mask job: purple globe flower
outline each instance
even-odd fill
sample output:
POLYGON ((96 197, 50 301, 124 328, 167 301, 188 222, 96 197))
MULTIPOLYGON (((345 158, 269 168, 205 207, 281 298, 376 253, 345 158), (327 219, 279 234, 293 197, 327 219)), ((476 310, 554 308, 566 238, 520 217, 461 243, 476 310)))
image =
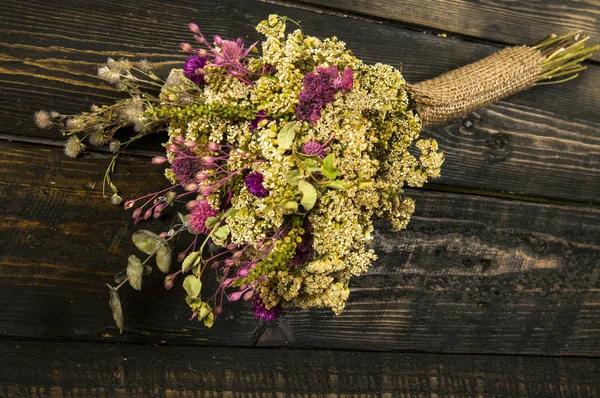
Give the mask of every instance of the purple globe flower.
POLYGON ((270 193, 269 190, 265 189, 262 184, 263 184, 264 178, 262 174, 258 172, 254 172, 247 175, 245 182, 248 191, 254 196, 260 198, 264 198, 268 197, 270 193))
POLYGON ((309 140, 311 141, 308 141, 304 144, 303 145, 301 149, 303 154, 309 155, 312 156, 316 156, 322 158, 324 157, 324 154, 327 149, 326 147, 317 141, 313 140, 309 140))
POLYGON ((279 310, 279 306, 278 305, 270 309, 267 309, 262 299, 259 294, 255 294, 253 301, 252 306, 254 313, 255 318, 263 321, 270 322, 277 319, 280 315, 279 310))
POLYGON ((207 62, 207 58, 206 58, 196 54, 191 56, 185 61, 183 69, 184 69, 184 73, 191 81, 200 86, 203 86, 205 82, 204 74, 198 72, 203 69, 207 62))

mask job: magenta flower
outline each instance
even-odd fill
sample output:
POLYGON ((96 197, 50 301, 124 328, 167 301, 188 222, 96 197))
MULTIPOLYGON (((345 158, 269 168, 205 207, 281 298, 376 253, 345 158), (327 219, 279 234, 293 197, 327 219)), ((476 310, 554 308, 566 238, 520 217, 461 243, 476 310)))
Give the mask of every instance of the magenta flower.
POLYGON ((262 299, 259 294, 255 294, 253 301, 252 306, 254 313, 255 318, 263 321, 270 322, 276 320, 280 315, 279 310, 279 306, 276 306, 270 309, 267 309, 262 299))
POLYGON ((212 217, 214 217, 218 214, 218 210, 212 208, 209 203, 205 200, 201 200, 192 210, 189 215, 189 224, 192 229, 198 233, 207 234, 211 231, 206 227, 206 220, 212 217))
POLYGON ((204 75, 205 73, 203 69, 207 62, 207 58, 202 56, 195 54, 187 58, 184 64, 183 68, 185 76, 197 85, 202 86, 205 84, 205 80, 204 75))
POLYGON ((316 72, 310 72, 306 74, 303 80, 304 89, 300 92, 299 99, 299 103, 296 109, 296 118, 314 124, 321 118, 321 109, 327 104, 333 102, 335 94, 340 91, 345 94, 352 88, 353 82, 353 71, 349 68, 345 69, 341 77, 336 66, 316 68, 316 72))
POLYGON ((205 168, 191 152, 186 151, 188 156, 181 156, 174 159, 170 167, 172 171, 177 178, 178 182, 183 185, 193 182, 195 175, 200 171, 205 168))
POLYGON ((211 60, 210 65, 225 68, 227 73, 235 77, 246 84, 252 85, 254 84, 248 75, 254 74, 246 68, 246 63, 244 59, 256 45, 258 42, 254 43, 247 48, 244 48, 244 43, 241 37, 234 41, 224 40, 218 36, 214 36, 214 46, 203 36, 196 24, 189 24, 189 28, 194 34, 195 40, 207 47, 209 51, 203 50, 194 50, 190 44, 186 43, 181 43, 181 48, 187 52, 193 52, 200 56, 207 56, 211 60))
POLYGON ((245 183, 248 190, 253 196, 260 198, 264 198, 268 197, 270 193, 269 190, 265 189, 263 185, 264 178, 262 174, 258 172, 255 172, 248 174, 245 180, 245 183))

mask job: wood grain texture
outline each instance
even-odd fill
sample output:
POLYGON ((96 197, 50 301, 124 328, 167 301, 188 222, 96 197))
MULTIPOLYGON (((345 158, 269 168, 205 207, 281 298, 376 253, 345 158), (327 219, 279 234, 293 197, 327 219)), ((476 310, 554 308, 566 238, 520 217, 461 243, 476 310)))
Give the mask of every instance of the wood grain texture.
MULTIPOLYGON (((6 0, 0 3, 0 103, 1 133, 24 138, 59 138, 54 131, 38 130, 31 121, 33 111, 43 108, 54 108, 60 112, 71 113, 87 108, 92 103, 107 103, 122 95, 104 85, 94 76, 97 65, 109 57, 147 58, 159 62, 162 72, 182 64, 183 56, 178 49, 178 43, 189 38, 186 25, 190 20, 197 21, 207 35, 218 34, 229 37, 240 35, 252 40, 260 39, 253 26, 270 13, 284 14, 302 22, 306 33, 321 36, 338 35, 360 57, 369 63, 384 62, 396 65, 402 63, 405 76, 410 83, 426 79, 489 55, 499 47, 413 31, 388 25, 358 20, 286 6, 251 0, 243 1, 226 0, 218 2, 178 0, 168 3, 99 0, 82 7, 79 1, 6 0)), ((600 203, 600 107, 596 104, 600 93, 600 65, 592 65, 575 81, 552 87, 537 87, 451 123, 425 132, 439 141, 447 157, 442 176, 436 183, 439 189, 461 188, 480 191, 490 195, 513 194, 571 202, 600 203)), ((153 140, 142 144, 146 148, 159 148, 153 140)))
MULTIPOLYGON (((432 30, 476 37, 483 40, 497 41, 515 45, 533 45, 550 33, 563 34, 582 29, 597 43, 600 39, 600 4, 595 0, 574 1, 554 0, 535 1, 485 0, 300 0, 301 2, 353 13, 377 17, 417 25, 423 29, 432 30)), ((593 59, 599 61, 600 57, 597 53, 593 59)))
MULTIPOLYGON (((385 223, 377 222, 375 245, 379 258, 368 274, 351 281, 352 295, 344 313, 336 317, 330 311, 289 309, 280 320, 269 325, 255 321, 246 303, 230 303, 212 329, 205 329, 200 323, 188 321, 189 314, 181 287, 166 292, 156 269, 140 293, 124 288, 122 295, 127 329, 122 336, 115 330, 107 304, 109 292, 104 283, 124 267, 126 257, 135 251, 129 235, 138 228, 130 223, 129 214, 100 197, 99 186, 106 160, 90 158, 67 159, 58 148, 0 142, 0 215, 0 335, 6 338, 29 338, 182 344, 311 347, 368 350, 415 350, 437 352, 554 354, 567 355, 599 355, 600 347, 600 209, 516 201, 441 192, 411 190, 409 195, 417 199, 417 210, 408 230, 393 234, 385 223), (91 180, 98 183, 94 190, 86 186, 91 180)), ((126 157, 119 168, 125 198, 167 186, 158 166, 149 165, 148 158, 126 157)), ((140 227, 162 231, 174 220, 169 217, 140 227)))
POLYGON ((537 357, 374 353, 334 351, 281 350, 119 345, 109 344, 74 344, 0 341, 0 395, 7 397, 33 396, 40 397, 215 397, 349 397, 353 396, 370 397, 438 398, 445 397, 532 397, 591 398, 599 395, 600 360, 577 358, 541 358, 537 357))

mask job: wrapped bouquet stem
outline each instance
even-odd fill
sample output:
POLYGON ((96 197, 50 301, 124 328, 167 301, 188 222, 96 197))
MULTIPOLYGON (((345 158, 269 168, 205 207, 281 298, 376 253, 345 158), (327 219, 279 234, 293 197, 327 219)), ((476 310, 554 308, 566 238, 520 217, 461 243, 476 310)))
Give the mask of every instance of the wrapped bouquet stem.
POLYGON ((119 329, 124 327, 118 289, 127 284, 141 291, 143 276, 153 272, 153 263, 165 275, 165 286, 170 289, 178 279, 182 283, 193 317, 211 326, 227 301, 250 300, 256 317, 265 321, 275 320, 286 306, 331 308, 336 314, 342 311, 348 297, 350 278, 366 272, 377 256, 370 246, 374 218, 386 218, 396 231, 406 228, 416 203, 404 193, 404 187, 421 187, 428 179, 438 177, 444 157, 435 140, 419 137, 423 126, 441 123, 534 85, 567 81, 585 68, 580 63, 598 47, 585 48, 586 37, 576 33, 560 37, 551 36, 537 46, 508 48, 480 61, 419 84, 408 85, 398 70, 386 64, 367 65, 357 58, 335 37, 322 40, 305 34, 299 29, 286 33, 287 18, 273 15, 256 26, 266 39, 248 46, 241 40, 207 39, 196 24, 188 25, 197 44, 181 43, 181 48, 190 55, 182 66, 161 79, 147 61, 111 60, 99 68, 98 76, 129 94, 129 98, 72 116, 42 110, 35 115, 40 128, 56 126, 68 137, 64 153, 74 157, 89 147, 107 145, 114 154, 103 184, 112 191, 111 201, 119 205, 122 200, 111 177, 119 152, 136 139, 155 132, 166 131, 165 155, 152 159, 153 164, 164 164, 170 188, 123 202, 136 223, 170 213, 176 221, 167 231, 138 230, 132 240, 141 253, 129 256, 125 270, 115 276, 115 285, 110 285, 110 306, 119 329), (207 292, 202 282, 209 273, 216 276, 217 288, 207 292), (123 127, 131 127, 137 133, 129 139, 119 138, 123 127))

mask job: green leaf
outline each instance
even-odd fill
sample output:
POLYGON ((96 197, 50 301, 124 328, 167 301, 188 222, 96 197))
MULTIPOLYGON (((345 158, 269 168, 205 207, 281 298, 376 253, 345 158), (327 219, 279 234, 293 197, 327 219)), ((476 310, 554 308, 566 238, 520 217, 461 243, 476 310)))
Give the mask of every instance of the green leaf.
POLYGON ((295 136, 295 130, 297 123, 296 121, 286 123, 284 126, 283 126, 278 134, 277 142, 279 147, 286 150, 292 147, 295 136))
POLYGON ((216 229, 212 234, 212 236, 218 239, 223 241, 227 239, 228 236, 230 231, 228 226, 224 225, 216 229))
POLYGON ((294 200, 287 200, 277 205, 279 208, 284 210, 288 210, 297 211, 298 207, 298 205, 296 201, 294 200))
POLYGON ((204 319, 204 325, 209 328, 210 328, 213 326, 214 320, 214 316, 212 312, 209 314, 204 319))
POLYGON ((225 218, 232 217, 237 211, 237 209, 233 207, 232 207, 224 214, 223 218, 225 218))
POLYGON ((158 268, 164 273, 168 273, 170 269, 172 258, 172 254, 170 248, 166 245, 161 245, 156 254, 156 263, 158 268))
POLYGON ((182 213, 178 212, 177 214, 181 222, 181 223, 186 224, 186 218, 182 213))
POLYGON ((316 203, 317 197, 317 192, 314 186, 304 180, 301 180, 298 185, 299 190, 302 194, 302 198, 301 203, 302 205, 307 211, 312 209, 316 203))
POLYGON ((141 230, 136 232, 132 235, 132 239, 136 247, 141 251, 145 253, 150 255, 156 253, 162 244, 163 246, 167 242, 159 236, 150 231, 146 230, 141 230))
POLYGON ((205 224, 206 228, 210 230, 216 225, 219 220, 218 218, 214 217, 208 217, 210 218, 206 219, 205 224))
POLYGON ((128 259, 128 264, 126 272, 127 272, 127 277, 129 278, 129 282, 132 287, 137 290, 141 290, 142 280, 142 275, 144 271, 144 267, 141 261, 138 257, 134 255, 130 255, 128 259))
POLYGON ((189 297, 195 298, 199 297, 201 291, 202 283, 199 278, 193 275, 188 275, 185 279, 183 283, 183 286, 189 297))
POLYGON ((294 186, 298 185, 300 173, 300 169, 291 169, 286 172, 286 180, 289 184, 294 186))
POLYGON ((325 176, 331 180, 335 180, 338 174, 338 171, 335 166, 334 159, 334 155, 330 153, 323 161, 323 163, 321 167, 321 173, 325 176))
POLYGON ((107 285, 110 289, 110 295, 109 304, 112 311, 113 318, 121 334, 123 329, 124 323, 122 307, 121 303, 120 298, 116 289, 109 285, 107 285))
POLYGON ((314 172, 321 171, 321 166, 318 161, 314 158, 308 158, 304 160, 303 161, 304 167, 310 172, 314 172))
POLYGON ((207 316, 212 313, 212 310, 209 304, 205 302, 202 302, 202 303, 198 310, 197 309, 198 315, 198 320, 202 320, 207 316))
POLYGON ((351 184, 342 181, 336 180, 334 181, 330 181, 325 184, 326 187, 336 189, 342 190, 346 190, 350 188, 351 186, 351 184))
POLYGON ((191 267, 194 267, 199 264, 199 263, 201 259, 201 253, 200 251, 196 251, 191 253, 187 255, 182 264, 182 272, 184 273, 188 271, 191 267))

